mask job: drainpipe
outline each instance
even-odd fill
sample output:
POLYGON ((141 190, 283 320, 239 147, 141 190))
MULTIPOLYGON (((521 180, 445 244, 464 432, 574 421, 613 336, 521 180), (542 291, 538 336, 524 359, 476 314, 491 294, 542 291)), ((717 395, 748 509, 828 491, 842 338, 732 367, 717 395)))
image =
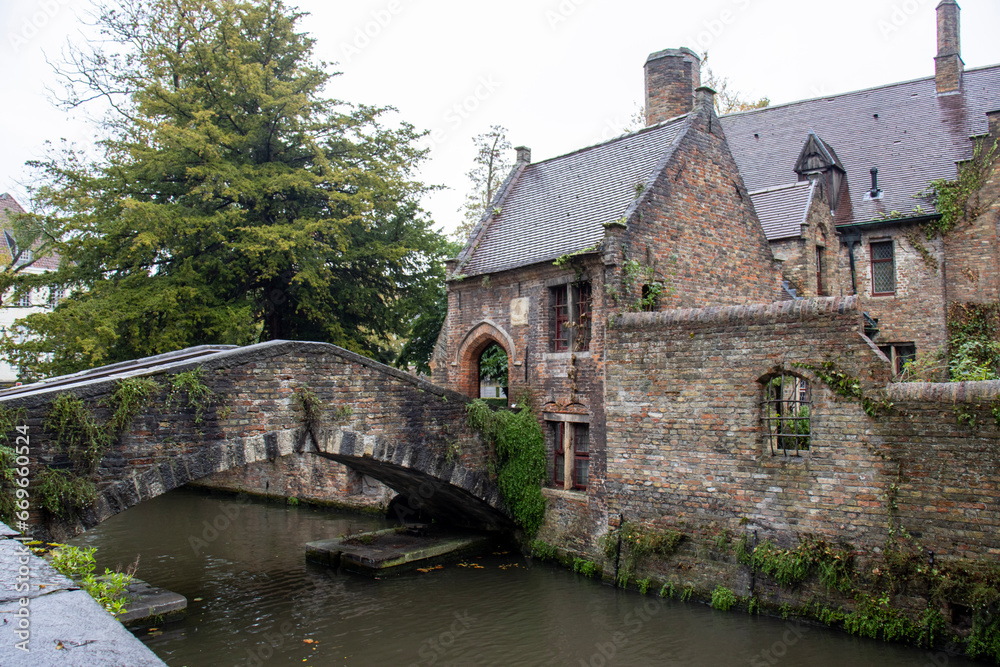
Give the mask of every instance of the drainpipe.
POLYGON ((862 242, 859 234, 852 234, 844 238, 843 241, 848 247, 850 269, 852 281, 852 294, 857 296, 857 274, 855 257, 854 252, 854 244, 862 242))
POLYGON ((622 540, 622 527, 624 523, 624 515, 619 512, 619 522, 618 537, 616 549, 614 582, 617 588, 618 582, 619 570, 622 540))

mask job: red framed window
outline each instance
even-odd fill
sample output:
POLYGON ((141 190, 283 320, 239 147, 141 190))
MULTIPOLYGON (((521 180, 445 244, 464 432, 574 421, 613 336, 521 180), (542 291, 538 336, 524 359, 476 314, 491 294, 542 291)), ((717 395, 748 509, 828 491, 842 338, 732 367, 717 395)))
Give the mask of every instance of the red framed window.
POLYGON ((896 290, 895 279, 893 242, 891 240, 882 242, 874 242, 870 243, 872 287, 872 296, 894 295, 896 290))
POLYGON ((550 288, 550 305, 551 311, 549 352, 585 351, 589 350, 592 314, 591 303, 591 285, 588 281, 579 283, 560 285, 550 288))
POLYGON ((552 341, 552 352, 563 352, 569 350, 570 340, 570 332, 567 326, 569 319, 569 304, 567 296, 568 285, 560 285, 552 289, 553 332, 552 341))
POLYGON ((591 331, 591 286, 589 282, 578 284, 575 290, 576 294, 576 317, 577 325, 575 333, 574 348, 578 351, 582 351, 589 350, 590 337, 591 331))
POLYGON ((552 478, 555 486, 559 488, 566 488, 565 471, 566 458, 567 454, 565 446, 568 428, 572 450, 568 453, 572 458, 571 483, 569 488, 581 490, 586 490, 589 477, 589 457, 590 453, 589 438, 589 428, 587 424, 560 422, 552 422, 552 430, 554 439, 553 474, 552 478))

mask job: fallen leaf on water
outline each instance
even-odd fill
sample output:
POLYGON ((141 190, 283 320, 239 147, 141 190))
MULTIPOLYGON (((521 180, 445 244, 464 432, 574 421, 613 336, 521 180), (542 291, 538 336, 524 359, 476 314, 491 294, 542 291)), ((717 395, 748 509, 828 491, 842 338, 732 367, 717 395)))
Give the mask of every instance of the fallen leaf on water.
POLYGON ((310 639, 304 639, 303 642, 309 644, 316 643, 316 640, 310 639))
POLYGON ((57 641, 56 644, 56 649, 59 650, 65 649, 61 641, 57 641))
POLYGON ((195 597, 197 598, 193 598, 194 603, 195 602, 199 602, 203 600, 203 598, 199 597, 195 597))

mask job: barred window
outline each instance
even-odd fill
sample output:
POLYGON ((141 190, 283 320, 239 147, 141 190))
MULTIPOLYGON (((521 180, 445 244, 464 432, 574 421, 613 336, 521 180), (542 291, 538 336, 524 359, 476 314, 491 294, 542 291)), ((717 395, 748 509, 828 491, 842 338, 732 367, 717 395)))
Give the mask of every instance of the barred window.
POLYGON ((779 453, 787 455, 791 452, 797 456, 799 452, 810 448, 811 421, 811 398, 808 383, 806 379, 787 373, 780 373, 765 380, 762 404, 762 418, 765 423, 771 455, 779 453))
POLYGON ((891 295, 895 293, 894 249, 892 240, 883 242, 874 242, 870 244, 872 280, 872 295, 891 295))

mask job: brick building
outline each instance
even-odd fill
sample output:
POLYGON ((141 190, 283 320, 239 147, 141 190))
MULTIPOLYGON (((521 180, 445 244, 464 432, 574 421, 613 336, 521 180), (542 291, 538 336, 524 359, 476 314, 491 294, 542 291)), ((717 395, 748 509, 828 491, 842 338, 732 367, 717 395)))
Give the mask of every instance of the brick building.
POLYGON ((935 76, 871 89, 716 117, 712 89, 700 87, 699 58, 690 49, 670 49, 649 55, 645 66, 647 127, 614 140, 534 164, 527 148, 518 148, 516 164, 461 254, 449 264, 449 313, 432 362, 435 382, 471 396, 480 396, 479 357, 498 344, 509 357, 509 397, 525 386, 534 389, 544 417, 550 455, 549 484, 562 489, 582 489, 604 478, 606 431, 607 330, 617 312, 748 305, 812 297, 857 295, 871 337, 895 373, 915 354, 945 345, 947 306, 964 301, 996 301, 1000 292, 996 235, 999 183, 990 178, 979 195, 979 218, 946 235, 927 238, 924 225, 941 217, 924 193, 932 180, 957 178, 957 165, 973 157, 975 142, 1000 136, 1000 65, 966 70, 960 56, 958 4, 944 0, 938 6, 938 51, 935 76))

